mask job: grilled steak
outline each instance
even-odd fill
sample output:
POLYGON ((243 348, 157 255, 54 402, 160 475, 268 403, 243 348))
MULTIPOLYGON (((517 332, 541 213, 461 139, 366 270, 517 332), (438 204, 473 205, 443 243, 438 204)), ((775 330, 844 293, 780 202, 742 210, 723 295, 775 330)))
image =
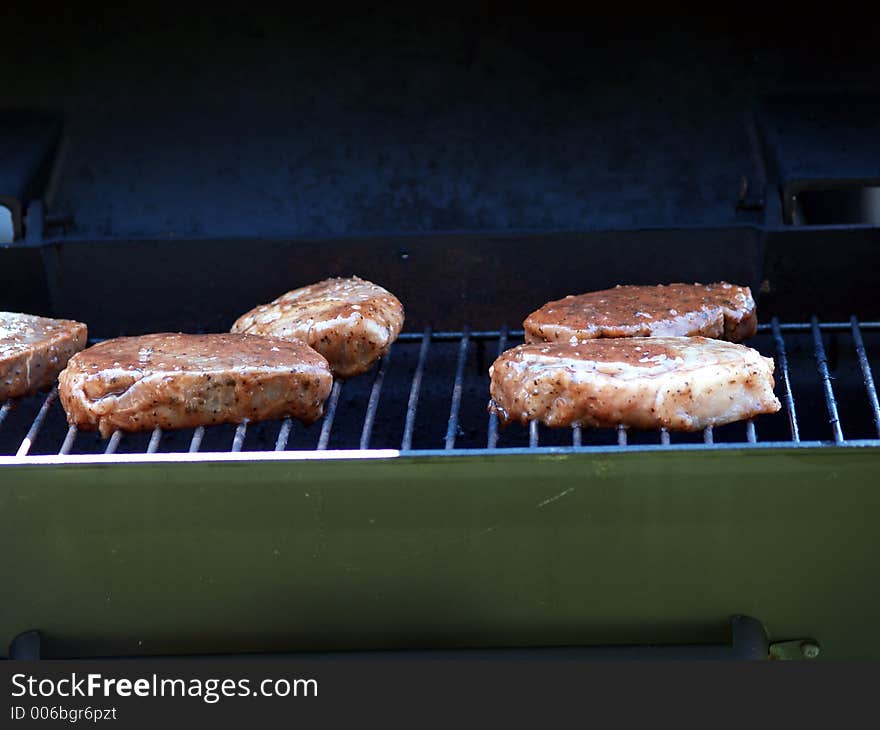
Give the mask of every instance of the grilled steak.
POLYGON ((574 344, 562 343, 523 344, 502 354, 490 368, 491 386, 490 412, 496 412, 502 422, 538 420, 552 427, 570 426, 613 427, 619 424, 630 427, 693 431, 779 410, 780 404, 773 393, 773 360, 746 346, 700 337, 593 339, 574 344))
POLYGON ((625 286, 574 296, 550 302, 528 316, 523 323, 527 342, 584 340, 604 337, 609 338, 644 336, 702 336, 739 342, 754 335, 757 327, 755 304, 749 288, 720 282, 708 285, 680 283, 654 286, 625 286))
POLYGON ((87 328, 85 324, 70 320, 51 319, 28 314, 0 312, 0 403, 6 399, 27 395, 50 386, 73 354, 85 347, 87 340, 87 328))
POLYGON ((328 361, 336 377, 347 378, 368 371, 376 360, 383 356, 400 333, 404 319, 403 306, 397 298, 382 287, 356 277, 331 279, 290 291, 268 304, 257 307, 239 318, 232 327, 232 331, 302 340, 322 354, 328 361))
POLYGON ((106 438, 117 428, 128 431, 150 430, 157 426, 169 429, 287 417, 295 417, 309 424, 319 418, 332 386, 332 376, 325 358, 303 343, 243 334, 217 334, 197 335, 165 333, 107 340, 74 356, 59 377, 59 394, 70 424, 86 430, 98 429, 106 438))

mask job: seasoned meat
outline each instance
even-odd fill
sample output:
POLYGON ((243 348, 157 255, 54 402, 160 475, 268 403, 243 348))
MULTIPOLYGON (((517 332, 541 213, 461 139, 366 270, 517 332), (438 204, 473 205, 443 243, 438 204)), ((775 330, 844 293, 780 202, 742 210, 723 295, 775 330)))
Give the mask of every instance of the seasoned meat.
POLYGON ((167 429, 288 417, 295 417, 309 424, 319 418, 332 386, 332 376, 325 358, 303 343, 243 334, 214 334, 198 335, 165 333, 107 340, 74 356, 59 377, 59 394, 70 424, 86 430, 98 429, 106 437, 117 428, 128 431, 150 430, 157 426, 167 429))
POLYGON ((619 425, 645 429, 665 427, 671 430, 693 431, 779 410, 780 404, 773 392, 773 360, 746 346, 697 336, 584 340, 577 344, 561 343, 524 344, 502 354, 490 368, 490 411, 498 414, 501 422, 538 420, 551 427, 571 426, 612 427, 619 425))
POLYGON ((357 277, 345 278, 332 278, 288 292, 268 304, 259 306, 239 318, 232 327, 232 331, 302 340, 326 357, 336 377, 347 378, 368 371, 376 360, 383 356, 400 333, 404 319, 403 306, 395 296, 383 288, 357 277))
POLYGON ((19 313, 0 312, 0 403, 6 399, 27 395, 50 386, 73 354, 85 347, 87 340, 87 328, 85 324, 70 320, 54 319, 19 313))
POLYGON ((643 336, 702 336, 738 342, 753 336, 757 327, 755 304, 749 288, 720 282, 710 285, 677 283, 668 285, 642 286, 626 285, 549 302, 528 316, 523 323, 527 342, 587 340, 597 338, 613 338, 643 336))

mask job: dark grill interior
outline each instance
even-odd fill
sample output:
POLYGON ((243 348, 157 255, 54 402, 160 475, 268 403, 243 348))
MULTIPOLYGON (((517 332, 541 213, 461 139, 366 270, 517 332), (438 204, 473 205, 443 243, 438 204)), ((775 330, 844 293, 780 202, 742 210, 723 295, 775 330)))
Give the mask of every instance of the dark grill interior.
POLYGON ((870 363, 880 350, 880 322, 859 322, 854 316, 850 322, 764 323, 750 345, 776 360, 776 391, 784 407, 779 413, 698 433, 643 432, 603 429, 549 429, 535 424, 499 429, 496 420, 487 414, 488 367, 500 351, 522 342, 521 330, 404 333, 388 355, 370 374, 335 385, 322 420, 308 428, 297 422, 274 421, 190 430, 115 435, 108 440, 68 427, 55 391, 3 405, 0 411, 0 454, 7 456, 118 453, 127 454, 247 451, 297 451, 353 449, 399 449, 404 451, 547 447, 595 447, 613 449, 633 445, 687 448, 702 444, 739 444, 745 446, 764 443, 876 444, 880 435, 880 411, 870 363))

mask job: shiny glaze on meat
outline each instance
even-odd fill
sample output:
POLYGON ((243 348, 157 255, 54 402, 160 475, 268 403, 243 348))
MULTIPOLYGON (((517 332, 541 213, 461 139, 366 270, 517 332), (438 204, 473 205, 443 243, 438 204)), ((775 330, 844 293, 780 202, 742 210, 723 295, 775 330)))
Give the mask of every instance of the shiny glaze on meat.
POLYGON ((755 304, 749 288, 721 282, 713 284, 675 284, 651 286, 620 285, 612 289, 571 296, 548 303, 528 316, 524 322, 527 342, 562 341, 643 336, 702 336, 738 342, 753 336, 757 326, 755 304))
POLYGON ((579 425, 594 427, 625 426, 646 429, 665 427, 671 430, 693 431, 780 410, 780 404, 773 393, 773 360, 746 346, 698 336, 585 340, 577 344, 559 343, 525 344, 504 352, 490 368, 490 412, 497 413, 501 422, 538 420, 551 427, 579 425))
POLYGON ((403 306, 395 296, 383 288, 357 277, 329 279, 288 292, 268 304, 259 306, 239 318, 232 327, 232 331, 302 340, 326 357, 336 377, 347 378, 368 371, 376 361, 386 353, 401 331, 404 319, 403 306))
POLYGON ((0 312, 0 404, 7 399, 28 395, 51 386, 72 355, 83 348, 87 342, 87 328, 85 324, 70 320, 46 318, 23 313, 0 312))
POLYGON ((303 343, 245 334, 196 334, 164 333, 108 340, 87 349, 72 358, 59 378, 59 394, 70 423, 88 431, 98 428, 105 437, 118 428, 129 431, 152 430, 156 425, 166 429, 291 417, 310 423, 320 418, 332 385, 332 375, 325 358, 303 343))

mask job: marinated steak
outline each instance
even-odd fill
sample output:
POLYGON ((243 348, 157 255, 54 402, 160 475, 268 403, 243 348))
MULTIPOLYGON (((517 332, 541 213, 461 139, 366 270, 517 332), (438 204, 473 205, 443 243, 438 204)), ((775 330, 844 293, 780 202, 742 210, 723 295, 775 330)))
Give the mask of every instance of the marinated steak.
POLYGON ((504 352, 490 368, 490 411, 498 414, 501 422, 538 420, 551 427, 578 425, 601 427, 625 426, 644 429, 664 427, 671 430, 693 431, 780 410, 780 404, 773 392, 773 360, 746 346, 700 337, 654 337, 650 338, 594 339, 574 344, 564 343, 525 344, 504 352))
POLYGON ((107 340, 74 356, 59 377, 59 395, 70 424, 86 430, 98 429, 105 438, 117 428, 128 431, 150 430, 157 426, 167 429, 288 417, 295 417, 309 424, 319 418, 332 386, 332 376, 325 358, 303 343, 245 334, 214 334, 198 335, 165 333, 107 340))
POLYGON ((383 356, 400 333, 404 319, 403 306, 397 298, 382 287, 356 277, 346 278, 333 278, 287 292, 269 304, 259 306, 239 318, 232 327, 232 331, 300 340, 308 344, 326 357, 336 377, 347 378, 368 371, 376 360, 383 356))
POLYGON ((5 400, 30 394, 50 386, 73 354, 85 347, 87 340, 87 328, 85 324, 70 320, 54 319, 19 313, 0 312, 0 403, 5 400))
POLYGON ((620 285, 612 289, 570 296, 546 304, 528 316, 524 322, 526 342, 587 340, 597 338, 613 338, 643 336, 701 336, 739 342, 754 335, 757 327, 755 304, 749 288, 720 282, 708 285, 675 283, 667 285, 645 286, 620 285))

